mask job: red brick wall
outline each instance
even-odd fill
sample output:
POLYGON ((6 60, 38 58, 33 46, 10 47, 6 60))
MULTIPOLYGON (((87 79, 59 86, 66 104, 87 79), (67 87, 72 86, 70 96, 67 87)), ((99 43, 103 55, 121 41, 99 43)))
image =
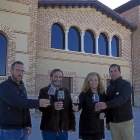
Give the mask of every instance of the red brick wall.
POLYGON ((53 9, 49 8, 49 9, 40 8, 38 11, 38 30, 37 34, 38 34, 37 42, 37 46, 42 50, 50 50, 51 48, 51 27, 54 23, 58 22, 57 23, 61 24, 64 30, 68 30, 71 26, 76 26, 80 33, 84 32, 88 29, 91 29, 95 35, 95 36, 99 36, 99 34, 103 32, 104 33, 107 35, 108 39, 112 39, 113 35, 117 35, 119 37, 120 41, 120 50, 123 50, 120 52, 120 56, 121 56, 126 60, 131 61, 131 36, 131 32, 128 31, 130 30, 126 30, 123 26, 119 25, 115 22, 110 19, 106 18, 106 16, 102 15, 93 8, 80 8, 82 9, 74 8, 74 9, 70 7, 66 9, 65 7, 60 8, 62 9, 57 8, 53 9))
MULTIPOLYGON (((71 26, 75 26, 80 32, 80 33, 84 32, 88 29, 90 29, 96 35, 94 36, 99 36, 99 34, 103 32, 107 35, 108 39, 112 39, 113 35, 117 35, 119 37, 120 41, 120 56, 123 58, 112 58, 104 56, 100 56, 96 55, 79 53, 75 52, 65 52, 66 54, 70 54, 72 53, 76 55, 91 56, 91 58, 95 57, 96 58, 105 58, 115 60, 126 60, 130 62, 129 67, 130 69, 131 67, 131 32, 127 29, 111 19, 101 13, 96 11, 96 9, 88 7, 89 8, 75 8, 69 7, 67 8, 63 7, 60 9, 57 7, 53 9, 51 9, 51 7, 47 9, 42 8, 38 9, 38 0, 8 0, 6 1, 11 1, 29 5, 29 12, 28 14, 24 13, 19 13, 15 11, 7 11, 5 12, 10 12, 16 14, 23 14, 27 16, 30 16, 31 20, 31 22, 30 26, 31 32, 29 33, 18 31, 13 31, 8 27, 4 25, 0 25, 0 30, 5 33, 7 38, 8 38, 8 48, 7 71, 7 75, 10 75, 10 70, 11 62, 12 64, 15 60, 15 54, 18 53, 26 53, 24 52, 17 52, 16 50, 15 37, 14 33, 28 34, 28 50, 27 54, 30 56, 29 59, 29 71, 26 72, 27 76, 27 90, 28 94, 32 94, 37 95, 40 88, 44 86, 49 83, 49 73, 45 75, 38 75, 36 74, 37 62, 37 58, 39 58, 39 50, 50 51, 58 51, 56 50, 52 50, 51 47, 51 27, 54 23, 58 22, 59 23, 63 26, 64 30, 68 30, 71 26), (44 78, 43 82, 40 80, 44 78)), ((70 73, 64 72, 64 75, 67 76, 73 77, 73 88, 76 93, 77 89, 77 76, 70 73)), ((94 64, 90 62, 84 62, 80 61, 80 63, 87 63, 94 64)), ((102 64, 104 65, 108 65, 109 67, 109 64, 102 64)), ((59 51, 61 53, 65 53, 60 51, 59 51)), ((49 59, 51 58, 47 58, 45 59, 49 59)), ((59 61, 63 61, 62 59, 59 61)), ((73 60, 69 60, 67 61, 71 61, 73 60)), ((107 77, 108 79, 108 76, 104 76, 107 77)), ((105 80, 104 83, 106 82, 105 80)))
MULTIPOLYGON (((28 16, 30 16, 31 20, 30 21, 30 33, 25 32, 21 31, 18 31, 10 29, 10 27, 5 26, 7 25, 0 24, 0 32, 4 34, 6 37, 8 41, 7 50, 7 70, 6 68, 7 73, 6 75, 10 76, 10 68, 11 64, 15 61, 15 57, 16 53, 27 54, 29 55, 29 71, 26 72, 27 76, 27 86, 26 84, 27 89, 27 93, 30 94, 36 94, 35 90, 36 84, 35 86, 36 70, 36 39, 37 27, 36 29, 37 21, 38 4, 38 0, 6 0, 9 1, 15 2, 19 3, 29 5, 29 13, 23 13, 15 11, 13 11, 6 9, 0 9, 0 11, 7 12, 15 14, 23 15, 28 16), (22 52, 16 51, 16 41, 15 43, 16 38, 14 33, 24 34, 28 35, 28 44, 27 48, 28 48, 27 52, 22 52)), ((4 80, 7 78, 0 77, 0 80, 4 80)), ((17 21, 12 21, 15 22, 17 21)))
POLYGON ((130 10, 125 12, 121 14, 121 16, 129 21, 133 24, 135 25, 139 25, 140 21, 140 15, 139 17, 140 13, 140 6, 136 6, 138 7, 133 7, 135 8, 131 9, 130 10))
MULTIPOLYGON (((27 80, 27 90, 29 94, 32 94, 36 95, 36 87, 35 89, 36 85, 35 81, 36 77, 36 64, 37 64, 36 60, 37 62, 36 57, 36 39, 37 35, 36 37, 37 27, 36 29, 37 22, 37 18, 38 4, 38 0, 29 0, 29 6, 30 4, 29 13, 31 19, 30 26, 31 33, 30 31, 28 46, 28 51, 30 56, 29 59, 29 76, 27 80)), ((27 0, 25 1, 28 2, 27 0)))
MULTIPOLYGON (((42 59, 53 60, 55 59, 61 61, 65 61, 65 59, 59 58, 51 58, 47 57, 47 56, 43 58, 39 56, 39 50, 53 52, 57 52, 62 53, 79 55, 84 56, 91 56, 91 58, 95 57, 96 58, 102 58, 116 60, 125 60, 129 61, 129 68, 131 69, 131 40, 131 32, 124 27, 118 24, 105 16, 98 12, 93 8, 87 7, 89 8, 75 8, 69 7, 67 8, 63 7, 60 9, 56 6, 53 10, 50 6, 47 10, 42 7, 41 6, 39 10, 38 8, 38 14, 37 21, 38 19, 37 26, 37 59, 42 59), (64 30, 69 30, 70 26, 75 26, 79 31, 80 33, 84 32, 88 29, 89 29, 93 32, 95 36, 99 36, 100 33, 105 33, 108 39, 112 39, 113 35, 117 35, 119 37, 120 41, 119 47, 120 53, 120 58, 101 56, 103 55, 97 55, 82 53, 67 51, 64 52, 60 50, 51 49, 51 28, 54 23, 60 23, 64 30)), ((73 62, 86 63, 93 64, 93 62, 85 62, 82 60, 80 61, 68 60, 66 61, 73 62)), ((109 76, 107 75, 108 76, 104 76, 104 84, 106 87, 106 81, 109 76)), ((38 80, 35 81, 37 81, 36 85, 38 85, 38 89, 43 85, 40 85, 40 84, 38 80)), ((38 79, 44 79, 42 75, 38 75, 38 79)), ((110 65, 103 62, 102 63, 104 64, 98 64, 101 65, 110 65)), ((45 85, 49 83, 49 81, 45 81, 45 85)), ((131 82, 132 77, 131 79, 126 79, 131 82)), ((46 75, 47 78, 50 75, 46 75)), ((132 72, 131 70, 131 74, 132 76, 132 72)), ((121 64, 120 65, 123 67, 121 64)))
POLYGON ((132 38, 132 60, 133 76, 133 81, 135 101, 134 100, 135 106, 140 106, 140 100, 139 102, 140 98, 140 6, 138 6, 122 14, 122 16, 130 21, 138 27, 136 31, 133 33, 132 38))

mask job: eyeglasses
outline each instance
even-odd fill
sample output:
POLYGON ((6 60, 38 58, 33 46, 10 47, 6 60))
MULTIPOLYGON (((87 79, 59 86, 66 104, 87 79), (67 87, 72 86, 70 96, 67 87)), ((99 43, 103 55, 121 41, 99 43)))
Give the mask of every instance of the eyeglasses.
POLYGON ((19 72, 23 73, 26 72, 24 70, 16 69, 16 72, 21 73, 19 72))

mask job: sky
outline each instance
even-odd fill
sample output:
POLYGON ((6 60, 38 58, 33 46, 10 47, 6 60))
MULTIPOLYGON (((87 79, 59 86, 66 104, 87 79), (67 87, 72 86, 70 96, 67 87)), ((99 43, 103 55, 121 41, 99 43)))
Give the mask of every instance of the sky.
POLYGON ((126 3, 131 0, 97 0, 99 1, 107 6, 112 9, 114 9, 124 4, 125 3, 126 3))

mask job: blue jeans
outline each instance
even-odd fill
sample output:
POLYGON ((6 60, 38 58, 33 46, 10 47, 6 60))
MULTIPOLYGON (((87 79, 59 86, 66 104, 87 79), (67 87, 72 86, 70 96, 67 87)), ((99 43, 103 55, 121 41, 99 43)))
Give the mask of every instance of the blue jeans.
POLYGON ((28 129, 26 128, 18 130, 8 129, 0 129, 0 140, 26 140, 29 138, 27 137, 28 129))
POLYGON ((68 132, 66 131, 62 131, 64 132, 60 131, 58 132, 44 131, 40 131, 42 132, 42 136, 43 140, 68 140, 68 132))

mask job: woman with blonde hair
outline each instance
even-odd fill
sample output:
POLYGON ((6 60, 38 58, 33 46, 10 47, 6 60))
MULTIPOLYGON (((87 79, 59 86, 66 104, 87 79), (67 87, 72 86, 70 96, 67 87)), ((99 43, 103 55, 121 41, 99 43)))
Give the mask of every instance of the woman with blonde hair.
POLYGON ((99 110, 95 110, 95 106, 94 99, 93 100, 94 94, 95 94, 99 96, 99 101, 105 101, 106 99, 105 90, 103 86, 101 78, 99 74, 95 72, 90 72, 85 79, 82 89, 82 91, 79 96, 80 103, 79 105, 79 109, 77 110, 81 110, 82 108, 82 111, 80 115, 79 126, 79 139, 86 140, 100 140, 105 138, 104 133, 104 120, 105 114, 103 111, 99 110))

